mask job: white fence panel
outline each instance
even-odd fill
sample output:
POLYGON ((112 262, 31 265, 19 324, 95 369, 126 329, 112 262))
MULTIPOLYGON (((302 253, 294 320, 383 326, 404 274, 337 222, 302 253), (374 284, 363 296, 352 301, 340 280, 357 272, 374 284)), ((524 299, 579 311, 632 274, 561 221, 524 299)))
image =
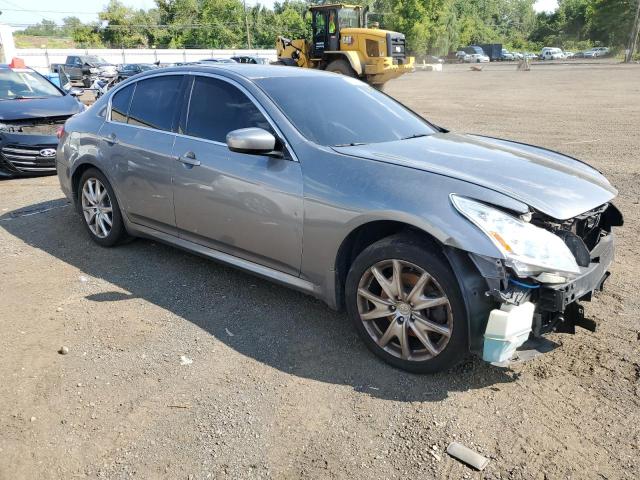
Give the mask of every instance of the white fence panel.
POLYGON ((247 55, 268 58, 272 60, 276 60, 276 50, 237 49, 231 50, 207 49, 48 49, 36 48, 26 49, 16 49, 16 56, 23 59, 27 66, 43 72, 48 71, 51 64, 64 63, 68 55, 96 55, 113 64, 132 63, 153 63, 159 61, 163 63, 170 63, 196 61, 212 57, 227 58, 239 55, 247 55))

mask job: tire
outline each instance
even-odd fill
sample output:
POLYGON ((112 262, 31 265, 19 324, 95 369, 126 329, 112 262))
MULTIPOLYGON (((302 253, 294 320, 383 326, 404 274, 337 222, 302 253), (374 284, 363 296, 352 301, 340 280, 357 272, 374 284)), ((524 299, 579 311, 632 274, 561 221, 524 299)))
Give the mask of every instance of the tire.
POLYGON ((385 238, 367 247, 354 261, 347 275, 345 297, 348 314, 362 340, 373 353, 392 366, 414 373, 433 373, 451 368, 461 361, 468 353, 468 327, 467 314, 458 282, 447 261, 433 244, 415 236, 400 234, 385 238), (402 302, 390 299, 395 290, 393 281, 398 263, 402 302), (373 273, 372 266, 389 282, 384 289, 378 280, 379 276, 373 273), (372 298, 384 301, 381 303, 373 303, 372 298), (428 279, 421 283, 425 273, 428 279), (403 348, 402 335, 407 349, 403 348), (365 314, 371 319, 362 319, 365 314))
POLYGON ((356 73, 347 61, 343 59, 337 59, 329 63, 325 69, 327 71, 340 74, 351 77, 357 78, 356 73))
POLYGON ((94 242, 104 247, 110 247, 130 239, 126 230, 119 205, 113 189, 103 173, 94 168, 89 168, 81 177, 78 186, 77 206, 85 227, 94 242), (95 193, 92 198, 91 192, 95 193))

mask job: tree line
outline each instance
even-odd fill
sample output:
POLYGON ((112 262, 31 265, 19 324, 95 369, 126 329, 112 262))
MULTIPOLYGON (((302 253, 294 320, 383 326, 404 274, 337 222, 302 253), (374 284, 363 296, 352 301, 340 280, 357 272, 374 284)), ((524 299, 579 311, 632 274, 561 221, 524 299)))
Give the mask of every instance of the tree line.
MULTIPOLYGON (((559 7, 554 13, 534 12, 534 0, 368 0, 360 3, 371 6, 370 19, 379 23, 381 27, 405 33, 410 51, 417 55, 426 54, 444 55, 467 45, 485 43, 502 43, 509 48, 519 50, 537 50, 543 46, 579 49, 595 46, 626 47, 639 0, 559 0, 559 7)), ((310 15, 305 15, 309 4, 322 3, 299 0, 276 1, 271 9, 259 4, 245 8, 242 0, 156 0, 156 7, 148 10, 130 8, 116 0, 112 0, 99 14, 99 22, 85 23, 72 16, 64 19, 61 26, 47 19, 16 34, 48 37, 71 38, 78 47, 141 48, 251 48, 273 48, 277 34, 292 38, 310 37, 310 15)))

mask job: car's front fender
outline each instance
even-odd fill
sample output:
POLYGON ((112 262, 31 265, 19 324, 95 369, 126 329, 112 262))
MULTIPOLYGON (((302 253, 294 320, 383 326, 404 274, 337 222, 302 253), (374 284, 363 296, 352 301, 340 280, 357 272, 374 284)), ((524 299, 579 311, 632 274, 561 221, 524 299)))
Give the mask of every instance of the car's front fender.
POLYGON ((354 230, 373 222, 388 221, 399 222, 427 234, 445 246, 489 257, 502 258, 502 255, 489 238, 455 209, 450 200, 450 194, 454 193, 476 199, 514 211, 526 209, 526 205, 498 192, 450 177, 384 162, 328 153, 317 154, 303 160, 305 214, 304 221, 304 240, 301 276, 320 286, 329 305, 335 304, 335 275, 337 255, 342 244, 354 230), (326 172, 336 172, 333 176, 326 172))

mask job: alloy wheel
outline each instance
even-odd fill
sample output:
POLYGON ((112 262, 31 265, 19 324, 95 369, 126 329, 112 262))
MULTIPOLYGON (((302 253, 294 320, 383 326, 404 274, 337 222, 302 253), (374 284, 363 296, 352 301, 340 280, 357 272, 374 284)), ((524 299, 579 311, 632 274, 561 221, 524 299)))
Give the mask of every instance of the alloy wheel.
POLYGON ((113 224, 113 212, 111 200, 107 190, 100 180, 94 177, 90 177, 85 182, 82 189, 81 202, 83 214, 88 227, 93 234, 99 238, 106 238, 111 231, 113 224))
POLYGON ((421 267, 403 260, 390 259, 376 263, 365 271, 359 282, 357 305, 360 318, 367 332, 377 345, 390 354, 400 359, 412 361, 424 361, 435 357, 443 351, 451 338, 453 325, 453 317, 451 305, 447 296, 434 277, 421 267))

